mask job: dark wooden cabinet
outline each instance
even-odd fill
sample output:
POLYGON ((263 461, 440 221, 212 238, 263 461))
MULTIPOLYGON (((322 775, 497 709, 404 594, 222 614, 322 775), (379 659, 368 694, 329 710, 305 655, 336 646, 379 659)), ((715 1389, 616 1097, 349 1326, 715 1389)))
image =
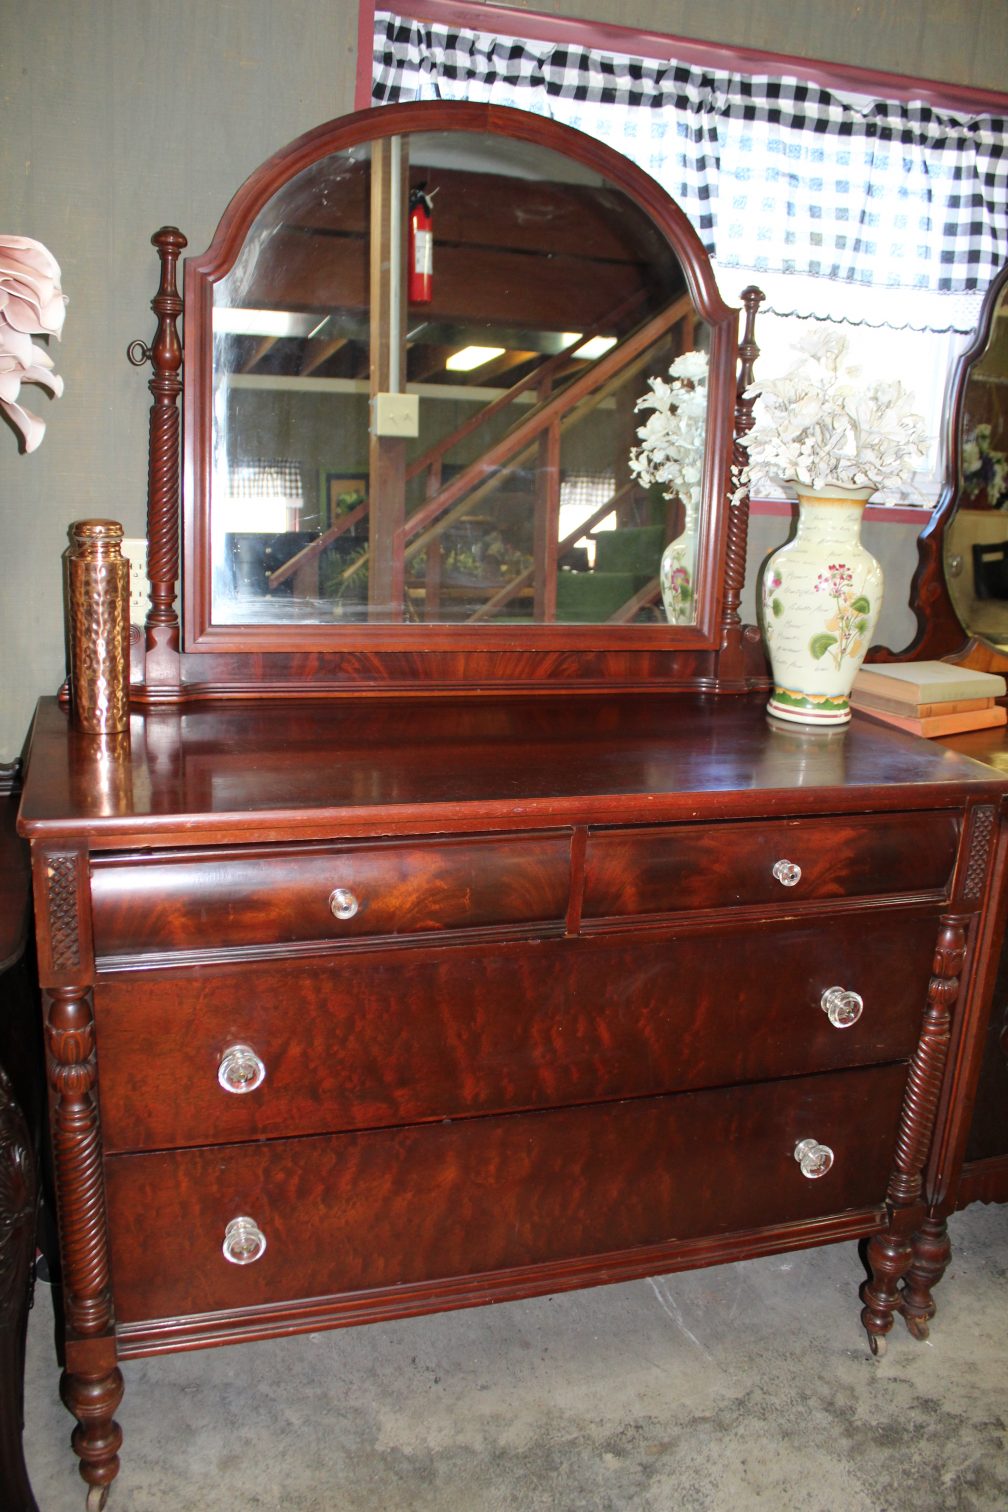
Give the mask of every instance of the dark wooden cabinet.
MULTIPOLYGON (((704 725, 705 699, 684 695, 600 703, 598 738, 610 755, 607 773, 584 760, 593 738, 584 710, 578 752, 569 750, 565 705, 518 699, 473 708, 442 753, 437 784, 410 744, 376 745, 365 702, 335 764, 326 759, 344 715, 330 704, 278 703, 271 718, 205 707, 188 711, 166 748, 163 713, 135 714, 112 806, 86 777, 94 751, 54 701, 39 709, 21 818, 33 851, 64 1244, 76 1322, 67 1341, 68 1394, 83 1422, 78 1451, 103 1474, 113 1465, 119 1358, 459 1306, 837 1240, 870 1238, 864 1321, 878 1349, 913 1285, 918 1333, 933 1309, 926 1241, 966 1135, 966 1111, 955 1095, 980 1056, 987 992, 983 950, 1002 866, 998 816, 1006 783, 992 770, 859 718, 838 736, 777 730, 765 718, 762 697, 723 700, 716 713, 724 745, 716 764, 702 759, 688 732, 704 725), (312 801, 278 802, 275 774, 293 760, 312 772, 312 801), (362 795, 354 774, 366 758, 371 781, 362 795)), ((436 700, 412 711, 420 740, 447 712, 436 700)))
POLYGON ((861 1319, 878 1354, 899 1312, 917 1336, 927 1334, 969 1129, 1004 901, 1006 775, 866 719, 818 730, 768 719, 760 636, 739 621, 749 502, 732 480, 750 418, 758 290, 745 290, 742 337, 696 234, 655 181, 594 140, 524 112, 431 102, 364 113, 310 132, 255 172, 227 208, 211 248, 185 268, 185 354, 177 332, 179 231, 156 233, 162 278, 155 301, 148 523, 151 611, 133 637, 129 729, 86 736, 67 701, 43 700, 35 722, 19 825, 31 848, 66 1312, 64 1393, 93 1510, 117 1474, 122 1358, 479 1304, 848 1239, 868 1241, 861 1319), (481 164, 482 205, 515 205, 514 184, 549 208, 508 298, 506 329, 474 315, 464 256, 437 286, 444 308, 412 347, 392 318, 391 271, 403 261, 393 201, 426 162, 481 164), (307 412, 292 402, 285 480, 319 474, 318 435, 367 462, 366 491, 273 576, 235 583, 226 541, 242 530, 271 373, 296 397, 326 377, 307 412), (686 354, 708 409, 694 437, 687 499, 644 499, 628 465, 641 390, 686 354), (458 344, 498 334, 503 371, 542 360, 461 423, 438 382, 420 395, 421 433, 410 457, 403 436, 353 431, 388 398, 395 370, 418 387, 458 344), (578 263, 563 281, 608 349, 593 364, 568 330, 545 329, 555 304, 535 275, 573 193, 604 213, 621 265, 615 305, 578 263), (467 609, 441 587, 462 538, 473 561, 490 528, 499 585, 467 609), (561 523, 564 485, 591 466, 612 479, 581 523, 561 523), (368 197, 369 294, 331 264, 339 235, 362 248, 368 197), (289 310, 291 334, 262 340, 261 316, 289 310), (676 596, 663 612, 659 567, 675 559, 676 596), (570 608, 570 589, 590 590, 596 624, 570 608), (186 590, 177 610, 180 519, 186 590))

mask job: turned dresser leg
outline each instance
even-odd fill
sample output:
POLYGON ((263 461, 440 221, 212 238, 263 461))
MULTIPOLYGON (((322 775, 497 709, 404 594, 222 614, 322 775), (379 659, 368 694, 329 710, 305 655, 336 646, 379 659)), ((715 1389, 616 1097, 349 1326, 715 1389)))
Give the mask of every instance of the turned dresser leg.
POLYGON ((88 1485, 87 1512, 99 1512, 106 1502, 111 1484, 120 1469, 118 1453, 122 1440, 122 1432, 113 1415, 123 1395, 123 1379, 117 1367, 100 1375, 65 1372, 61 1380, 61 1398, 78 1422, 72 1436, 72 1445, 80 1460, 80 1474, 88 1485))
POLYGON ((926 1218, 912 1240, 912 1260, 903 1286, 901 1306, 908 1329, 915 1338, 922 1340, 928 1338, 930 1321, 936 1310, 931 1290, 940 1281, 951 1258, 951 1249, 945 1220, 936 1218, 926 1218))
POLYGON ((871 1274, 860 1290, 864 1305, 861 1314, 861 1320, 868 1334, 868 1341, 873 1355, 880 1357, 886 1353, 887 1335, 891 1331, 895 1313, 901 1308, 901 1295, 899 1283, 911 1263, 912 1252, 909 1240, 891 1231, 871 1237, 867 1249, 867 1261, 871 1274))

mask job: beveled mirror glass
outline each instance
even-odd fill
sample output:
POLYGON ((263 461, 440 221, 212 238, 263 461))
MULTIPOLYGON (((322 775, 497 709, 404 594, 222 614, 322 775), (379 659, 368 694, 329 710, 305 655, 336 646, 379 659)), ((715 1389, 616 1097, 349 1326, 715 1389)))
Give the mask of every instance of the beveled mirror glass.
POLYGON ((411 107, 411 119, 432 119, 432 130, 379 130, 397 110, 370 112, 372 131, 326 151, 294 153, 290 172, 255 175, 227 212, 214 245, 186 284, 210 305, 192 343, 187 292, 186 359, 189 446, 186 506, 194 515, 187 566, 190 636, 282 646, 287 628, 335 645, 348 636, 408 646, 421 628, 451 627, 477 645, 488 632, 549 642, 549 632, 581 626, 613 632, 710 636, 716 610, 736 338, 733 317, 704 276, 706 259, 673 205, 665 226, 608 168, 614 155, 592 143, 586 161, 554 146, 580 135, 531 118, 518 135, 447 127, 466 106, 411 107), (648 411, 637 403, 688 352, 692 418, 676 487, 642 483, 631 464, 648 411), (708 424, 703 402, 717 395, 717 420, 708 424), (188 366, 208 360, 209 372, 193 376, 188 366))
POLYGON ((1008 284, 1002 274, 993 290, 981 330, 982 344, 970 363, 963 387, 959 415, 957 499, 955 511, 946 530, 944 546, 946 580, 955 611, 965 630, 1002 651, 1008 650, 1008 284))

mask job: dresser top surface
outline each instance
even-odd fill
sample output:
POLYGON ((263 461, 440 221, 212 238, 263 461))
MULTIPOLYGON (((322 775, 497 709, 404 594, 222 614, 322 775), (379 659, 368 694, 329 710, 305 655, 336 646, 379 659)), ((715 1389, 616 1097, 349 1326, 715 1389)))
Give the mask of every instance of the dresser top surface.
POLYGON ((971 794, 994 799, 1008 788, 1008 777, 945 748, 856 715, 848 726, 831 732, 782 725, 766 718, 764 698, 682 694, 643 698, 339 700, 309 702, 225 703, 154 709, 132 715, 129 736, 97 737, 79 734, 54 698, 39 703, 21 809, 20 829, 36 840, 87 836, 93 845, 219 843, 364 833, 391 834, 445 829, 517 828, 556 823, 639 823, 700 818, 952 806, 971 794))

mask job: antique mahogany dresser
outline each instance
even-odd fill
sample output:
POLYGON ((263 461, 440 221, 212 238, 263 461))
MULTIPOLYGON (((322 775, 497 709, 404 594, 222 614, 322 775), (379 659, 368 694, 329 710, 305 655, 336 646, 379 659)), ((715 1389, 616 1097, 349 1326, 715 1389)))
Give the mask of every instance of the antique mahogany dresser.
POLYGON ((135 639, 130 730, 112 738, 80 734, 64 701, 43 700, 35 724, 20 824, 32 851, 66 1309, 65 1395, 91 1508, 101 1506, 118 1468, 120 1362, 131 1357, 459 1307, 848 1239, 869 1239, 861 1321, 878 1353, 898 1313, 923 1337, 948 1251, 942 1223, 963 1151, 989 996, 990 941, 999 924, 1004 778, 986 767, 864 719, 827 731, 769 721, 758 635, 739 623, 748 505, 732 491, 733 448, 747 423, 757 291, 746 291, 743 340, 689 224, 655 184, 596 143, 540 119, 484 106, 395 106, 321 127, 268 162, 231 201, 209 252, 186 263, 183 352, 175 268, 185 240, 170 227, 155 236, 162 267, 151 365, 150 612, 135 639), (691 350, 707 399, 694 472, 671 503, 642 489, 627 469, 647 380, 691 350), (401 264, 416 253, 407 209, 418 192, 434 205, 433 299, 411 305, 401 264), (475 345, 493 354, 461 375, 448 358, 475 345), (181 617, 175 609, 182 518, 181 617))

